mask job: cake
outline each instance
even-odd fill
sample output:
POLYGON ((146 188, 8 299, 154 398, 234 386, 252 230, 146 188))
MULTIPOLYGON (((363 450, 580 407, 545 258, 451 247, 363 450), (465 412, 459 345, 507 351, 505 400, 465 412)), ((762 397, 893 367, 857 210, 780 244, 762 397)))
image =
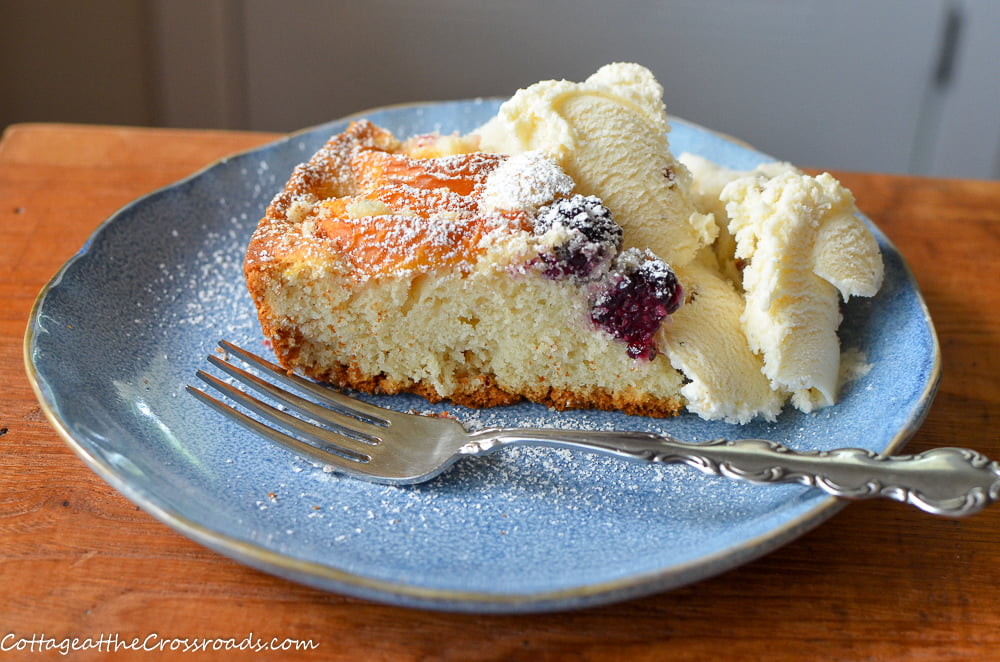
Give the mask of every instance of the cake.
POLYGON ((670 266, 647 251, 621 248, 622 231, 599 199, 574 193, 574 183, 552 159, 534 151, 515 156, 472 151, 472 145, 428 135, 404 142, 364 119, 333 138, 306 164, 296 170, 285 190, 271 203, 250 243, 246 261, 246 277, 263 328, 280 362, 318 380, 373 393, 415 392, 434 402, 445 398, 472 407, 496 406, 526 399, 558 408, 602 408, 663 417, 678 412, 684 403, 677 395, 683 378, 657 349, 654 336, 665 318, 681 304, 682 291, 670 266))
POLYGON ((813 179, 789 166, 736 173, 689 154, 676 159, 670 150, 662 89, 645 67, 622 63, 605 66, 584 82, 544 81, 519 91, 483 126, 469 134, 398 136, 366 120, 354 121, 296 170, 268 207, 248 246, 244 273, 264 332, 280 364, 317 380, 370 393, 416 393, 435 403, 445 399, 469 407, 488 407, 528 400, 558 409, 593 408, 668 417, 686 409, 705 418, 744 423, 756 417, 775 419, 787 402, 806 411, 834 403, 836 396, 838 297, 873 295, 882 277, 878 246, 856 214, 850 194, 828 175, 813 179))

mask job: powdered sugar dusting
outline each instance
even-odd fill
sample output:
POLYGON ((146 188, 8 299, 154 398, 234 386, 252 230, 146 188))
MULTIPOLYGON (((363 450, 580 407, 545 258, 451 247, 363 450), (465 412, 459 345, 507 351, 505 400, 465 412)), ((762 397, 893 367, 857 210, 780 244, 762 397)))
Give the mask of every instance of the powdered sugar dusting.
POLYGON ((489 210, 507 210, 533 212, 558 197, 569 195, 575 186, 574 182, 557 163, 540 151, 529 151, 511 157, 488 176, 483 194, 483 207, 489 210))

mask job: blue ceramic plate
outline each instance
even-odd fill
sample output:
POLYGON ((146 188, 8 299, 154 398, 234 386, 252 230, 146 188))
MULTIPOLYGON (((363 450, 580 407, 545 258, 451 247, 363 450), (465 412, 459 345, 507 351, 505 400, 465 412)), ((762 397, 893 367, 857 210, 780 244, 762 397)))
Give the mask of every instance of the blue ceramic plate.
MULTIPOLYGON (((212 549, 267 572, 335 592, 404 606, 477 612, 523 612, 576 608, 641 596, 709 577, 770 551, 830 517, 841 504, 815 490, 798 485, 758 487, 705 476, 684 466, 652 467, 577 452, 521 448, 463 462, 435 481, 414 487, 387 487, 340 477, 252 436, 198 403, 185 389, 221 337, 260 350, 263 340, 242 277, 241 264, 246 243, 267 203, 293 170, 346 122, 337 121, 226 159, 189 178, 133 202, 108 219, 39 295, 24 342, 28 371, 47 416, 77 454, 107 482, 161 521, 212 549)), ((555 413, 530 404, 479 412, 447 407, 472 426, 521 424, 662 430, 690 440, 743 436, 771 438, 801 449, 827 449, 847 445, 888 452, 899 450, 920 424, 932 399, 941 367, 936 336, 915 282, 897 251, 878 233, 887 268, 884 288, 874 300, 854 299, 844 307, 843 346, 865 353, 873 369, 845 387, 840 404, 810 416, 789 410, 775 423, 736 427, 687 415, 667 421, 599 412, 555 413)), ((493 114, 499 102, 478 100, 387 108, 364 114, 400 135, 433 130, 468 132, 493 114)), ((770 157, 678 119, 670 138, 675 152, 696 152, 733 168, 751 168, 770 157)), ((377 402, 397 408, 433 409, 414 397, 377 398, 377 402)))

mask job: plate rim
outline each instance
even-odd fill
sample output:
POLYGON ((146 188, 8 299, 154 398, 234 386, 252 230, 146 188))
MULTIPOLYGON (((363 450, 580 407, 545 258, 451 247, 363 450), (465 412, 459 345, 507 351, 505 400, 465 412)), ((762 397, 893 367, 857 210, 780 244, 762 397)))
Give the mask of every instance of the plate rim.
MULTIPOLYGON (((848 501, 829 496, 820 497, 814 506, 771 529, 718 551, 655 571, 626 575, 618 579, 569 588, 519 593, 495 593, 487 591, 435 588, 369 577, 312 561, 298 559, 207 527, 161 503, 155 496, 120 477, 113 467, 91 454, 82 441, 74 437, 60 414, 31 355, 40 313, 49 292, 60 283, 67 271, 88 253, 96 238, 121 216, 149 198, 181 186, 238 157, 272 149, 330 125, 347 122, 386 110, 423 108, 448 104, 490 103, 503 100, 497 96, 439 101, 424 101, 377 106, 285 134, 273 140, 217 158, 183 178, 154 189, 122 205, 95 227, 79 250, 71 256, 44 285, 32 304, 22 346, 24 363, 30 385, 48 422, 85 465, 121 494, 163 524, 215 552, 263 572, 312 587, 397 606, 455 612, 486 613, 529 613, 582 608, 641 597, 698 582, 759 558, 808 532, 847 506, 848 501)), ((939 338, 926 301, 908 262, 881 228, 861 212, 881 244, 895 252, 906 280, 911 284, 931 345, 930 363, 924 388, 907 419, 888 442, 884 454, 900 451, 918 430, 931 409, 943 373, 939 338)), ((671 124, 679 122, 758 152, 745 142, 677 116, 670 116, 671 124)))

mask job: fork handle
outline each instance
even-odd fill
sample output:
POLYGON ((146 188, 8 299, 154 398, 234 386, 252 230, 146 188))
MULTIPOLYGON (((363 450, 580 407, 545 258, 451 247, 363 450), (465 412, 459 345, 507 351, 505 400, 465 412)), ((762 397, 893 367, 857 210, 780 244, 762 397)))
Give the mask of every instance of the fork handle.
POLYGON ((887 498, 911 504, 929 513, 957 517, 972 514, 1000 499, 1000 464, 971 449, 948 447, 937 448, 913 455, 881 455, 865 449, 849 448, 821 451, 796 451, 773 441, 756 439, 730 440, 721 439, 700 443, 686 442, 670 437, 640 432, 575 431, 551 429, 490 429, 476 434, 473 453, 488 452, 509 444, 530 443, 595 451, 656 464, 686 464, 705 473, 753 483, 799 483, 820 489, 834 496, 848 499, 887 498))

